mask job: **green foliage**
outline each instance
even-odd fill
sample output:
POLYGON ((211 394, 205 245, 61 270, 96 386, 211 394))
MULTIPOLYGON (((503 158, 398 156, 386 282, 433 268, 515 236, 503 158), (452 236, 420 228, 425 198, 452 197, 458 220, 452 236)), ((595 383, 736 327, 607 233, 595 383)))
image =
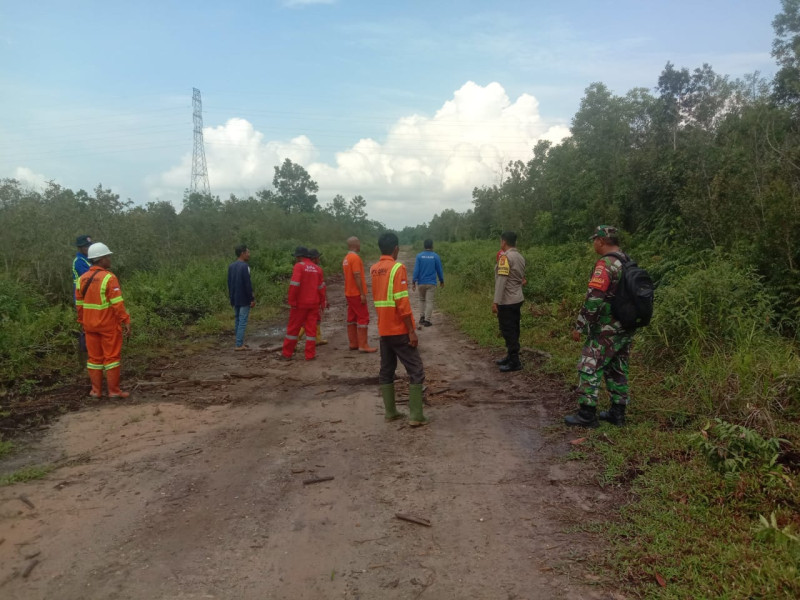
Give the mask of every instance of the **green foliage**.
POLYGON ((776 465, 782 440, 775 438, 765 439, 755 431, 740 425, 729 423, 720 419, 715 419, 713 423, 706 424, 701 431, 692 437, 691 441, 707 459, 713 468, 724 474, 740 472, 749 469, 781 470, 780 465, 776 465))
POLYGON ((0 476, 0 487, 22 482, 30 481, 40 479, 44 477, 55 468, 51 465, 43 465, 41 466, 34 466, 26 467, 7 475, 0 476))
POLYGON ((800 555, 800 535, 797 534, 797 529, 793 522, 781 527, 778 523, 775 513, 773 511, 768 519, 762 515, 759 515, 759 522, 755 528, 755 535, 757 539, 774 545, 779 548, 787 549, 793 552, 797 555, 800 555))

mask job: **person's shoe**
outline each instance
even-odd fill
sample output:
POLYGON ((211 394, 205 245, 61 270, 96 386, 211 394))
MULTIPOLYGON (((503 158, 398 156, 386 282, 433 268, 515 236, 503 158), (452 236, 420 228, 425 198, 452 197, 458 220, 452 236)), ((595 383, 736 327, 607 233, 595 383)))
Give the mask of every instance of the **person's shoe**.
POLYGON ((365 327, 359 327, 358 330, 358 335, 359 351, 365 353, 373 353, 377 351, 377 348, 375 348, 368 346, 367 339, 368 329, 365 327))
POLYGON ((597 415, 599 419, 610 423, 616 426, 621 427, 625 425, 625 415, 626 405, 622 404, 612 403, 609 411, 602 411, 597 415))
POLYGON ((250 350, 249 346, 245 345, 241 345, 243 346, 238 346, 233 349, 236 351, 246 351, 250 350))
POLYGON ((425 322, 423 318, 420 318, 420 319, 418 323, 417 329, 420 330, 423 328, 425 322))
POLYGON ((521 362, 518 356, 512 356, 514 357, 509 357, 508 361, 500 366, 499 369, 502 372, 507 372, 520 371, 523 367, 521 362))
POLYGON ((322 338, 320 325, 318 323, 317 327, 316 344, 317 345, 324 345, 328 344, 328 341, 322 338))
POLYGON ((424 324, 425 327, 429 327, 433 325, 433 323, 427 319, 425 319, 424 324))
POLYGON ((102 395, 103 375, 103 371, 98 369, 88 369, 91 385, 92 386, 89 395, 90 398, 99 399, 102 395))
POLYGON ((381 393, 385 409, 385 421, 389 422, 397 419, 404 418, 406 415, 396 409, 395 398, 395 391, 394 384, 381 384, 381 393))
POLYGON ((495 363, 496 365, 501 366, 508 364, 510 357, 507 355, 504 357, 496 360, 495 363))
POLYGON ((408 424, 412 427, 417 427, 429 424, 428 420, 423 413, 423 388, 422 384, 409 384, 409 397, 408 401, 409 411, 409 419, 408 424))
POLYGON ((292 356, 287 356, 283 354, 282 354, 280 355, 279 356, 279 360, 286 361, 290 361, 292 360, 292 356))
POLYGON ((357 329, 357 324, 348 323, 347 330, 349 345, 349 350, 359 350, 359 345, 357 329))
POLYGON ((599 426, 599 422, 597 416, 595 406, 588 406, 584 404, 581 404, 577 413, 576 414, 565 417, 564 421, 567 426, 580 426, 590 428, 595 428, 599 426))
POLYGON ((121 370, 120 367, 115 367, 106 371, 106 376, 109 398, 112 399, 124 399, 130 397, 129 393, 120 389, 121 370))

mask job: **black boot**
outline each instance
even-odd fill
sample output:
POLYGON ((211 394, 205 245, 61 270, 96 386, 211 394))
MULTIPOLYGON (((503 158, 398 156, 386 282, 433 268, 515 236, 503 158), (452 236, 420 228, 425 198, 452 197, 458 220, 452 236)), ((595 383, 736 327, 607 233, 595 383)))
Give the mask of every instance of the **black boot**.
POLYGON ((616 426, 621 427, 625 425, 625 415, 626 405, 622 404, 612 403, 609 411, 603 411, 598 414, 598 418, 601 420, 606 421, 616 426))
POLYGON ((599 426, 599 423, 596 412, 596 407, 581 404, 577 413, 576 414, 565 417, 564 421, 566 425, 573 426, 579 426, 591 428, 595 428, 599 426))
POLYGON ((522 370, 522 364, 520 360, 518 355, 509 355, 508 360, 498 368, 502 372, 509 372, 522 370))
MULTIPOLYGON (((508 363, 510 359, 508 355, 500 359, 497 359, 495 362, 496 365, 501 366, 508 364, 508 363)), ((84 366, 85 366, 85 361, 83 362, 84 366)))

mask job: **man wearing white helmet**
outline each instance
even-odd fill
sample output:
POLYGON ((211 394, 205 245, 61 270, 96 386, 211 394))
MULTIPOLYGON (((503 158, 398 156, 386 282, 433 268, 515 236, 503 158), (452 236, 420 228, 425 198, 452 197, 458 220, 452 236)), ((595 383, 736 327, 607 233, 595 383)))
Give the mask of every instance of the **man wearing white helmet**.
POLYGON ((87 256, 92 265, 90 269, 80 277, 76 291, 76 303, 78 314, 78 321, 84 329, 88 354, 87 367, 92 387, 89 397, 98 398, 102 395, 103 372, 106 373, 109 398, 126 398, 130 393, 120 390, 120 374, 122 339, 123 329, 126 337, 130 336, 131 330, 130 317, 125 308, 118 279, 114 274, 109 271, 111 265, 110 250, 104 243, 93 243, 88 250, 87 256))

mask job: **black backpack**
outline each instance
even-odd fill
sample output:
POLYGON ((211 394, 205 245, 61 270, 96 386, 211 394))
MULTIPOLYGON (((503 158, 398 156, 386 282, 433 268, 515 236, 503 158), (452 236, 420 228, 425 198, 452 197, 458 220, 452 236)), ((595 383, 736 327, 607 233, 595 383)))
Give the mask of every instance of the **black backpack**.
POLYGON ((650 323, 653 314, 654 294, 654 286, 650 275, 634 261, 622 253, 614 252, 603 255, 617 257, 622 262, 622 272, 615 293, 611 301, 612 314, 622 325, 624 329, 631 330, 646 326, 650 323))

